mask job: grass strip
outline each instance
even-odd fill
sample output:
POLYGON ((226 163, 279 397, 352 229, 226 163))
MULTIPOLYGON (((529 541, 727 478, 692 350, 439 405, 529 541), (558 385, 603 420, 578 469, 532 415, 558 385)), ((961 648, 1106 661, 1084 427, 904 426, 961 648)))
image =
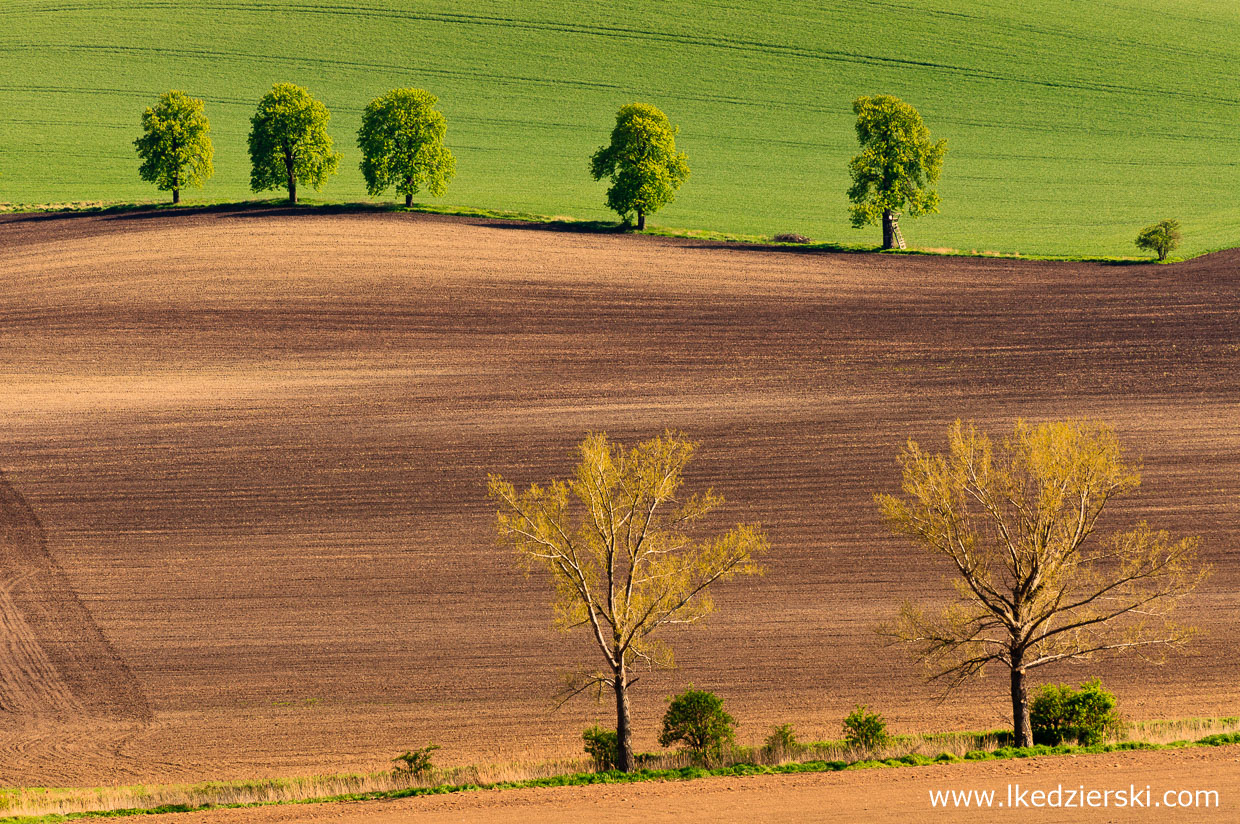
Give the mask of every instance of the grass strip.
POLYGON ((1131 751, 1156 751, 1194 747, 1240 745, 1240 732, 1209 735, 1194 741, 1185 740, 1162 744, 1143 742, 1123 742, 1083 746, 1074 745, 1015 747, 1002 747, 994 751, 978 750, 968 752, 962 758, 947 752, 933 758, 915 754, 882 760, 796 762, 777 765, 739 764, 723 768, 689 767, 659 770, 641 770, 630 772, 577 773, 534 779, 490 783, 445 785, 376 792, 356 793, 299 800, 229 804, 167 805, 151 808, 8 817, 0 818, 0 824, 53 824, 70 820, 207 811, 213 809, 246 808, 278 805, 387 800, 473 791, 637 783, 652 781, 688 781, 711 777, 732 777, 830 772, 861 769, 894 768, 938 764, 1131 751))
POLYGON ((1171 257, 1162 262, 1143 257, 1084 255, 1041 255, 969 250, 912 248, 885 250, 875 245, 828 242, 789 243, 776 241, 764 236, 671 227, 651 226, 641 234, 623 224, 610 221, 581 219, 568 216, 431 204, 415 204, 410 207, 387 203, 304 200, 292 206, 283 200, 219 200, 174 205, 164 202, 105 202, 5 205, 0 214, 103 214, 139 211, 161 211, 187 213, 206 213, 265 207, 296 211, 318 211, 324 213, 404 212, 503 220, 544 226, 551 230, 597 234, 635 234, 733 244, 749 249, 896 255, 911 255, 1045 261, 1099 263, 1115 265, 1166 264, 1186 261, 1233 247, 1221 247, 1187 257, 1171 257))

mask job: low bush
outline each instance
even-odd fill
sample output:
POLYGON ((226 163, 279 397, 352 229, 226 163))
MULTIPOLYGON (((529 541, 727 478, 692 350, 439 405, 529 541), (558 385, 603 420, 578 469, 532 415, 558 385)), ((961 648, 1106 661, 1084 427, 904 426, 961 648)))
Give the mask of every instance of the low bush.
POLYGON ((763 744, 762 750, 764 755, 769 759, 797 758, 806 751, 806 746, 798 741, 794 729, 791 724, 784 724, 773 727, 763 744))
POLYGON ((1123 722, 1115 710, 1116 702, 1115 696, 1104 688, 1098 678, 1081 685, 1079 690, 1060 684, 1047 684, 1042 687, 1029 708, 1034 744, 1054 746, 1073 741, 1085 746, 1097 744, 1122 732, 1123 722))
POLYGON ((843 723, 843 730, 845 739, 849 746, 858 749, 874 749, 886 743, 889 739, 884 718, 879 714, 869 712, 867 705, 857 705, 843 723))
POLYGON ((801 234, 795 233, 783 233, 777 235, 772 238, 772 242, 782 243, 805 244, 812 243, 811 239, 801 234))
POLYGON ((412 777, 423 778, 429 776, 434 770, 432 759, 433 752, 439 750, 440 746, 431 743, 424 747, 416 750, 408 751, 392 760, 398 765, 393 769, 393 775, 400 777, 412 777))
POLYGON ((619 757, 618 737, 616 731, 606 729, 596 726, 592 726, 583 732, 582 737, 585 744, 584 750, 591 758, 596 772, 605 772, 618 769, 619 757))
POLYGON ((735 721, 723 708, 723 700, 710 691, 690 689, 672 698, 663 720, 662 732, 657 740, 663 748, 679 742, 691 755, 696 765, 704 765, 719 761, 726 747, 735 740, 735 721))

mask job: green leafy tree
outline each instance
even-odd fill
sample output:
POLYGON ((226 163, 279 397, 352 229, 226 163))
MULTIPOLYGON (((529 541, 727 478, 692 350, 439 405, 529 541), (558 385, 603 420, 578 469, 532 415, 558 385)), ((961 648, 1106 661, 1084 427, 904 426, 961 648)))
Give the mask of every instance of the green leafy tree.
POLYGON ((331 117, 323 103, 311 97, 306 89, 289 83, 277 83, 261 100, 251 122, 249 149, 252 164, 251 189, 256 192, 287 187, 289 203, 297 203, 297 183, 309 184, 317 191, 338 166, 340 155, 333 150, 333 142, 325 129, 331 117))
POLYGON ((1141 230, 1135 242, 1138 248, 1155 252, 1159 261, 1165 261, 1170 252, 1178 248, 1181 238, 1179 222, 1173 219, 1168 219, 1146 227, 1141 230))
POLYGON ((940 175, 947 148, 946 140, 931 142, 929 131, 915 108, 892 95, 858 97, 852 106, 857 117, 856 131, 862 152, 851 160, 850 169, 853 183, 848 192, 852 224, 856 229, 883 221, 883 249, 895 248, 898 229, 898 216, 902 211, 913 217, 937 212, 940 199, 933 187, 940 175))
POLYGON ((591 159, 590 168, 595 181, 609 177, 612 183, 607 192, 607 206, 627 221, 636 214, 638 231, 645 229, 645 217, 673 200, 677 191, 689 175, 686 153, 676 151, 675 136, 679 131, 657 107, 643 103, 633 103, 620 107, 609 145, 599 148, 591 159))
POLYGON ((987 435, 958 421, 949 429, 949 452, 929 455, 911 440, 899 458, 903 469, 903 496, 879 495, 876 499, 890 527, 920 549, 943 557, 956 580, 955 597, 940 614, 928 614, 912 603, 905 603, 898 623, 886 633, 916 646, 934 678, 946 680, 949 690, 993 663, 1008 670, 1016 745, 1032 745, 1027 682, 1028 671, 1057 662, 1088 660, 1099 655, 1165 649, 1188 639, 1190 631, 1174 622, 1175 609, 1198 585, 1209 571, 1197 564, 1197 538, 1176 539, 1143 523, 1101 539, 1094 534, 1110 499, 1139 487, 1140 471, 1125 459, 1114 431, 1102 424, 1076 421, 1051 422, 1033 426, 1019 421, 1011 435, 996 446, 987 435))
POLYGON ((703 765, 718 760, 726 747, 735 740, 735 719, 723 709, 723 701, 714 692, 690 689, 672 699, 662 721, 662 730, 657 742, 665 748, 680 742, 692 756, 695 762, 703 765))
POLYGON ((446 119, 435 107, 437 96, 420 89, 395 89, 369 103, 364 112, 358 135, 358 144, 363 156, 360 166, 370 195, 375 196, 394 186, 398 192, 404 194, 406 207, 412 206, 413 196, 423 188, 437 196, 442 195, 455 173, 455 159, 451 151, 445 147, 446 119))
POLYGON ((577 450, 580 458, 574 479, 533 486, 521 493, 498 475, 489 476, 489 495, 498 502, 497 533, 531 567, 546 570, 554 587, 553 604, 560 629, 587 631, 606 662, 606 671, 569 679, 564 700, 593 686, 613 690, 617 709, 617 768, 627 772, 634 768, 629 693, 637 665, 672 666, 672 649, 658 634, 670 626, 696 623, 714 610, 709 587, 737 575, 761 572, 755 560, 769 545, 759 525, 739 525, 723 534, 703 535, 702 520, 723 505, 724 499, 713 491, 684 495, 683 474, 696 449, 696 444, 671 432, 629 448, 610 443, 604 433, 590 434, 577 450))
POLYGON ((143 134, 133 142, 142 161, 138 173, 143 180, 154 184, 161 191, 171 191, 174 205, 179 203, 181 189, 186 186, 202 186, 213 174, 213 145, 209 136, 210 126, 204 112, 204 102, 176 89, 162 94, 155 105, 146 109, 142 116, 143 134))

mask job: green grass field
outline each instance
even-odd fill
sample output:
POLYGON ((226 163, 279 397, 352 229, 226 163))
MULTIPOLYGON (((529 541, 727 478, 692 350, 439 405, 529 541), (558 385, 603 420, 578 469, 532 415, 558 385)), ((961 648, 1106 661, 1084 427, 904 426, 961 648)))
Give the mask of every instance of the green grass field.
POLYGON ((365 102, 393 86, 422 86, 440 95, 459 169, 444 203, 601 218, 603 188, 586 175, 587 156, 606 138, 617 106, 639 98, 661 106, 677 124, 694 173, 676 202, 652 219, 655 224, 757 234, 796 231, 827 242, 878 242, 878 229, 852 230, 846 218, 847 163, 855 148, 850 100, 862 93, 891 92, 917 105, 934 133, 951 141, 942 182, 942 214, 902 225, 913 246, 1060 254, 1137 254, 1132 242, 1140 225, 1174 216, 1184 224, 1184 255, 1240 243, 1240 5, 1231 0, 1046 0, 1033 4, 1003 0, 794 0, 777 4, 754 0, 574 2, 570 0, 203 0, 6 0, 0 7, 0 203, 154 199, 158 193, 138 179, 133 147, 141 111, 160 92, 175 86, 206 99, 216 147, 216 177, 186 200, 249 197, 246 133, 256 101, 275 80, 304 84, 330 107, 342 171, 317 196, 335 201, 365 198, 354 137, 365 102))

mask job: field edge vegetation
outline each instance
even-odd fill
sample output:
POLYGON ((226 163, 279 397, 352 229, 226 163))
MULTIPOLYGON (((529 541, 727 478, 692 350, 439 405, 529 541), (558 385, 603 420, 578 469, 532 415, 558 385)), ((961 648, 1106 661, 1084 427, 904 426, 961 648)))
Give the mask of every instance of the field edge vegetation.
POLYGON ((406 213, 481 218, 544 225, 559 231, 604 234, 620 234, 698 240, 734 245, 740 248, 864 254, 940 256, 1034 261, 1100 263, 1123 265, 1182 263, 1234 248, 1240 248, 1240 241, 1185 256, 1169 256, 1164 262, 1142 256, 1029 254, 1005 251, 911 246, 905 249, 883 249, 881 244, 849 243, 825 241, 788 242, 771 236, 663 226, 651 224, 644 230, 638 231, 618 221, 586 219, 567 215, 550 215, 519 211, 421 203, 406 206, 398 203, 301 198, 295 205, 282 198, 186 201, 176 204, 161 200, 139 201, 80 201, 57 203, 0 203, 0 216, 30 214, 63 215, 101 214, 146 211, 193 213, 264 207, 296 210, 350 213, 406 213))
MULTIPOLYGON (((314 776, 306 778, 202 783, 186 787, 199 795, 188 803, 166 803, 145 807, 117 807, 59 813, 0 815, 0 824, 57 824, 65 821, 285 805, 388 800, 465 792, 634 783, 655 781, 674 782, 706 778, 839 772, 844 770, 875 769, 1133 751, 1162 751, 1187 748, 1240 745, 1239 718, 1136 722, 1132 729, 1157 737, 1211 729, 1229 729, 1192 739, 1176 739, 1162 743, 1146 740, 1126 740, 1087 745, 1071 745, 1015 747, 1003 743, 1011 732, 942 733, 892 737, 889 744, 914 749, 938 740, 945 748, 935 756, 910 751, 898 756, 869 751, 852 753, 855 757, 827 759, 813 755, 847 746, 842 741, 828 741, 805 745, 808 759, 761 763, 759 748, 738 747, 737 762, 715 767, 693 764, 647 767, 630 772, 577 770, 533 777, 486 780, 461 780, 462 774, 476 767, 447 769, 419 784, 390 789, 312 794, 314 790, 380 776, 314 776)), ((134 792, 129 798, 150 797, 162 788, 142 786, 82 789, 82 797, 97 798, 102 805, 110 790, 115 799, 126 789, 134 792)), ((31 796, 55 792, 48 788, 0 789, 0 797, 11 810, 20 792, 31 796)), ((675 759, 684 754, 641 756, 645 758, 675 759)), ((550 762, 566 768, 570 762, 550 762)))

